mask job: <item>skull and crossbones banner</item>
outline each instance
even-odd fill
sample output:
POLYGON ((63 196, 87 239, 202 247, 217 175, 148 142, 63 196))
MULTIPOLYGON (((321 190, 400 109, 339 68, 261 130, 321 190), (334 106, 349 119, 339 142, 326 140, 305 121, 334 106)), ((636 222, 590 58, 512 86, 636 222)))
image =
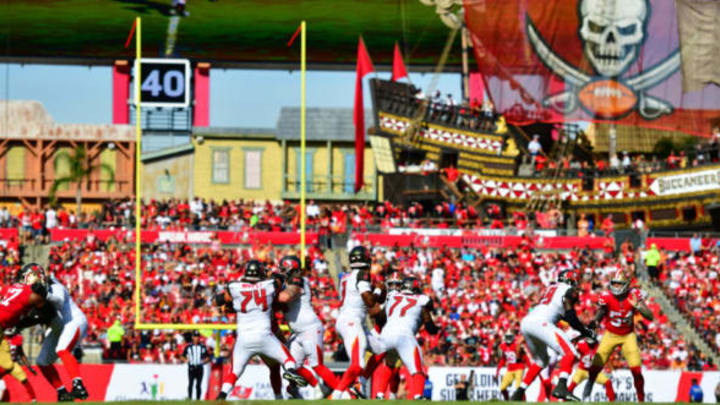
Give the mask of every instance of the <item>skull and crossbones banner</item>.
POLYGON ((580 120, 642 126, 709 136, 714 121, 720 117, 720 86, 710 84, 691 92, 684 92, 682 85, 683 44, 678 33, 678 14, 673 0, 519 0, 510 1, 489 0, 464 0, 466 23, 471 37, 479 71, 482 75, 486 90, 497 110, 505 115, 508 122, 521 125, 538 121, 551 122, 580 120))

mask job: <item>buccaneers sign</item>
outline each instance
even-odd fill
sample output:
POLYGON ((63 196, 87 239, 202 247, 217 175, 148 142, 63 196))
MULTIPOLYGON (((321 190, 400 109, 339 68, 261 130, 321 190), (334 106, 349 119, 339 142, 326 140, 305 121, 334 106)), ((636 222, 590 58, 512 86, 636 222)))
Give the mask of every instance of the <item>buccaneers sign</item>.
POLYGON ((490 96, 496 107, 513 123, 520 124, 535 121, 587 120, 646 126, 709 135, 710 119, 720 116, 720 88, 711 84, 691 93, 683 93, 681 72, 682 62, 678 26, 674 1, 664 0, 560 0, 530 1, 465 0, 466 23, 471 34, 479 68, 490 96))

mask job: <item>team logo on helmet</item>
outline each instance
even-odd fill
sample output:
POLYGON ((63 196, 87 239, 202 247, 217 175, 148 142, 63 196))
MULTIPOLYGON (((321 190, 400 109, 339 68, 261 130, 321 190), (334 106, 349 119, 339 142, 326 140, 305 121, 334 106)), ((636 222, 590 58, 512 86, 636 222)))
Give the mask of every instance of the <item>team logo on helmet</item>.
POLYGON ((564 270, 559 273, 557 278, 557 282, 562 283, 564 283, 572 286, 576 286, 577 284, 577 276, 575 271, 571 270, 564 270))
POLYGON ((30 285, 37 283, 41 283, 46 284, 48 280, 46 273, 43 267, 36 263, 28 263, 22 267, 18 277, 20 277, 19 281, 25 284, 30 285))
POLYGON ((286 256, 281 259, 279 269, 284 273, 289 273, 293 271, 301 270, 301 264, 300 259, 296 256, 286 256))

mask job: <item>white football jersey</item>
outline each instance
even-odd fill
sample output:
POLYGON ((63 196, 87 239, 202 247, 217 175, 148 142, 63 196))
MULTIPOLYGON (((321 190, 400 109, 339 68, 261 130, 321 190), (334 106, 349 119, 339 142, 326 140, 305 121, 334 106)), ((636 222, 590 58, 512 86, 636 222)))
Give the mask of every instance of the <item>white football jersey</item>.
POLYGON ((371 287, 368 270, 354 270, 344 276, 340 281, 340 295, 342 300, 342 304, 340 310, 340 316, 345 317, 352 317, 364 320, 367 314, 367 309, 361 295, 362 293, 371 291, 371 287))
POLYGON ((528 316, 554 325, 565 314, 565 310, 563 302, 565 295, 570 288, 573 288, 569 285, 564 283, 557 283, 549 286, 545 291, 540 301, 530 312, 528 316))
POLYGON ((48 291, 47 301, 53 305, 57 313, 56 317, 53 320, 53 326, 60 326, 55 324, 60 321, 63 326, 73 320, 86 320, 85 316, 77 305, 73 300, 67 288, 60 283, 55 277, 51 277, 51 282, 48 291))
POLYGON ((310 286, 307 277, 302 278, 303 283, 302 287, 303 291, 300 297, 288 304, 287 318, 289 327, 296 333, 303 332, 317 327, 322 325, 314 310, 312 303, 312 298, 310 286))
POLYGON ((230 283, 228 287, 229 292, 233 299, 233 307, 237 314, 237 319, 238 331, 250 331, 254 332, 271 330, 271 321, 272 307, 275 291, 275 286, 273 280, 266 280, 255 283, 251 283, 239 281, 230 283))
POLYGON ((422 308, 426 306, 430 301, 429 297, 419 294, 413 294, 394 291, 390 291, 387 296, 384 308, 386 315, 387 321, 383 329, 383 333, 390 332, 408 334, 414 336, 419 328, 422 321, 422 308))

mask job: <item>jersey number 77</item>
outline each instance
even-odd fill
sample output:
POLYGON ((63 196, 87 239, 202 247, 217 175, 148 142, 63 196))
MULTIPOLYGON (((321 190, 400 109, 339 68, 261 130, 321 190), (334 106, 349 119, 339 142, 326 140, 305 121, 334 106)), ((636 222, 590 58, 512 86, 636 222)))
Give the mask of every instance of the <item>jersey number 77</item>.
POLYGON ((396 307, 403 301, 407 301, 407 304, 401 308, 400 313, 400 317, 404 317, 407 311, 415 305, 416 305, 418 300, 413 298, 401 296, 393 296, 395 301, 390 308, 388 315, 388 317, 392 315, 396 307))

